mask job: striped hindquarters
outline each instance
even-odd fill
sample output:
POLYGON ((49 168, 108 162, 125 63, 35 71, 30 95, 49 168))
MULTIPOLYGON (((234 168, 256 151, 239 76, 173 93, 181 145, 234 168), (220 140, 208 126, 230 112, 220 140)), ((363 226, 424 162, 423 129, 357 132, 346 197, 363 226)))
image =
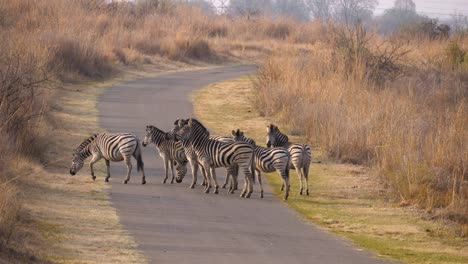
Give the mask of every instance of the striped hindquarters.
POLYGON ((259 146, 255 146, 255 163, 257 169, 263 172, 272 172, 276 170, 284 170, 289 168, 290 155, 287 149, 283 148, 267 148, 259 146))
POLYGON ((311 161, 311 151, 310 147, 306 144, 296 143, 292 143, 288 148, 289 153, 291 157, 290 163, 291 165, 291 169, 295 168, 300 169, 305 167, 309 165, 311 161))

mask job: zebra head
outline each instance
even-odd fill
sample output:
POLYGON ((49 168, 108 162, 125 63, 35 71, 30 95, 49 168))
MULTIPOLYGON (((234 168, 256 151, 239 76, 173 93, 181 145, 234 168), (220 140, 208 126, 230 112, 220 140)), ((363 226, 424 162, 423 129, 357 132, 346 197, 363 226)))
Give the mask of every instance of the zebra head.
POLYGON ((256 142, 252 139, 244 135, 244 132, 239 129, 235 130, 232 130, 232 137, 234 141, 245 142, 250 144, 254 146, 256 146, 256 142))
POLYGON ((70 174, 73 176, 82 168, 84 164, 84 160, 78 151, 75 150, 73 153, 73 158, 70 170, 70 174))
POLYGON ((244 141, 244 133, 238 129, 235 131, 236 130, 232 130, 232 137, 234 140, 235 141, 244 141))
POLYGON ((157 131, 161 131, 155 127, 151 125, 148 126, 146 126, 146 134, 144 139, 142 142, 142 146, 145 147, 150 144, 153 143, 155 143, 157 131))
POLYGON ((174 163, 176 170, 176 181, 177 183, 181 183, 187 172, 187 165, 186 167, 187 162, 180 162, 174 161, 174 163))
POLYGON ((174 127, 172 131, 168 132, 167 136, 171 139, 176 140, 174 141, 179 141, 184 139, 183 136, 188 133, 189 133, 189 129, 188 125, 189 119, 177 119, 174 123, 174 127))
POLYGON ((93 141, 97 138, 98 134, 94 134, 88 138, 81 143, 80 146, 73 151, 73 157, 72 164, 70 169, 70 173, 72 176, 76 174, 83 166, 84 165, 84 161, 87 157, 91 155, 90 150, 90 145, 91 147, 93 141))
POLYGON ((266 144, 268 148, 272 147, 276 147, 280 145, 281 145, 281 139, 286 139, 286 143, 288 141, 287 138, 288 137, 284 135, 280 132, 278 127, 272 124, 271 124, 265 129, 267 130, 266 143, 266 144))

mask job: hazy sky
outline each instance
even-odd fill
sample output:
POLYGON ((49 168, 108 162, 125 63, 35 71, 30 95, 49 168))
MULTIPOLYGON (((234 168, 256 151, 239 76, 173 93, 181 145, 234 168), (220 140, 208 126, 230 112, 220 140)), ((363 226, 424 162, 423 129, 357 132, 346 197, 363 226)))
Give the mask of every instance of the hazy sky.
MULTIPOLYGON (((436 17, 445 18, 450 17, 450 14, 454 14, 456 12, 465 16, 468 16, 468 0, 413 0, 416 5, 417 12, 424 13, 431 17, 436 17)), ((379 0, 379 5, 375 13, 381 13, 385 9, 387 9, 393 6, 394 0, 379 0)))
MULTIPOLYGON (((457 13, 468 17, 468 0, 412 0, 415 2, 417 11, 431 17, 437 17, 442 19, 449 18, 451 14, 457 13)), ((376 14, 379 14, 383 12, 383 10, 393 7, 394 0, 378 0, 379 4, 376 10, 376 14)), ((223 0, 211 0, 217 6, 219 6, 219 3, 223 0)), ((224 1, 228 3, 228 0, 224 1)), ((250 1, 256 1, 252 0, 250 1)))

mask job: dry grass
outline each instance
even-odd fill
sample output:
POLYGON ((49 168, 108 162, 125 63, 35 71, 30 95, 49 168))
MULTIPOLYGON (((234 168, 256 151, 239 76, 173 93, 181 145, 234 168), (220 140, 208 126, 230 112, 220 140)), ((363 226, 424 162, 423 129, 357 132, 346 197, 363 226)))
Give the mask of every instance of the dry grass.
MULTIPOLYGON (((291 197, 286 203, 301 214, 305 218, 328 230, 349 238, 359 246, 375 251, 381 257, 397 259, 409 263, 465 263, 468 259, 466 239, 456 236, 457 227, 450 222, 441 219, 434 221, 428 213, 410 206, 400 207, 388 201, 387 193, 384 186, 373 170, 361 165, 338 164, 330 160, 318 150, 314 149, 310 175, 311 196, 307 197, 297 195, 299 183, 296 173, 291 170, 291 197)), ((265 126, 271 122, 270 118, 262 117, 250 103, 255 96, 253 84, 249 77, 213 84, 194 93, 193 100, 195 113, 215 134, 226 135, 233 129, 241 128, 246 135, 255 139, 258 144, 265 145, 265 126), (238 95, 233 99, 232 94, 238 95)), ((279 191, 281 181, 276 172, 265 176, 273 192, 280 200, 283 193, 279 191)), ((301 137, 291 135, 291 140, 298 142, 303 141, 301 137)), ((278 124, 282 127, 287 124, 278 124)))
POLYGON ((94 120, 80 103, 93 103, 95 90, 85 87, 78 88, 86 93, 63 92, 61 85, 114 78, 130 70, 139 72, 144 68, 155 70, 210 64, 249 58, 259 58, 264 52, 263 41, 273 38, 271 47, 278 46, 288 36, 293 35, 292 20, 272 27, 268 20, 248 21, 204 14, 202 10, 181 4, 175 5, 165 1, 141 0, 133 3, 121 1, 89 0, 85 1, 63 0, 0 0, 0 138, 0 153, 4 158, 0 162, 0 257, 8 262, 24 262, 73 261, 77 259, 100 262, 109 261, 127 253, 130 258, 123 258, 120 262, 134 262, 138 258, 131 249, 132 245, 129 241, 123 251, 104 250, 102 246, 117 241, 116 237, 123 238, 114 213, 104 201, 105 191, 102 185, 94 186, 92 190, 81 188, 86 182, 72 182, 60 172, 65 165, 60 163, 46 169, 42 166, 69 152, 63 146, 71 147, 70 142, 78 141, 83 134, 95 132, 98 127, 87 127, 83 124, 94 124, 94 120), (80 206, 92 212, 104 204, 109 211, 100 220, 87 213, 74 218, 67 207, 80 206), (106 222, 117 233, 102 233, 85 225, 91 222, 102 226, 106 222), (67 122, 81 115, 80 110, 87 114, 81 116, 79 127, 67 122), (97 240, 100 246, 82 244, 87 241, 83 235, 97 240), (98 254, 94 248, 105 252, 101 256, 84 253, 83 249, 98 254), (77 204, 67 203, 67 194, 75 200, 77 204), (261 35, 256 29, 256 25, 262 25, 261 35), (59 97, 63 105, 53 103, 59 97), (51 111, 57 116, 51 118, 51 111), (47 177, 47 185, 42 182, 47 177), (38 195, 45 192, 51 195, 38 195), (95 202, 88 197, 97 198, 95 202), (44 207, 52 201, 53 205, 44 207))
MULTIPOLYGON (((330 40, 319 41, 307 50, 290 49, 275 53, 263 63, 259 74, 255 81, 255 98, 254 103, 262 114, 274 117, 288 124, 291 132, 304 135, 309 143, 322 149, 331 157, 343 162, 375 166, 393 193, 403 204, 412 203, 418 204, 429 212, 434 211, 434 216, 443 214, 461 224, 459 234, 466 237, 468 229, 468 169, 468 100, 468 71, 463 63, 449 59, 454 52, 450 40, 424 41, 415 41, 405 45, 397 44, 398 40, 384 41, 359 30, 335 32, 333 28, 330 40)), ((468 49, 468 38, 456 40, 463 51, 468 49)))

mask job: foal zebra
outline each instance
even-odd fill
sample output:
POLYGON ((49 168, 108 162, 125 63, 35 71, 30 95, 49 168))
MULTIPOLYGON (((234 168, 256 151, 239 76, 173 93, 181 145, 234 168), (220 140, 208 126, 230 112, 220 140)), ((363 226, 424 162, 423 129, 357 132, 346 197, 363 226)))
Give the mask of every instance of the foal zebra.
POLYGON ((127 177, 124 181, 125 185, 129 181, 132 168, 131 159, 132 156, 137 160, 137 170, 142 172, 142 184, 146 184, 144 169, 144 164, 142 160, 141 149, 138 138, 135 135, 127 133, 112 134, 106 133, 102 133, 100 134, 96 134, 83 141, 78 148, 74 150, 72 164, 70 170, 70 175, 74 175, 84 166, 84 160, 91 156, 90 167, 92 179, 95 181, 96 177, 94 174, 93 165, 102 158, 105 159, 107 170, 107 176, 104 181, 108 182, 110 177, 110 161, 125 161, 127 168, 127 177))
POLYGON ((143 146, 145 147, 151 143, 154 143, 158 150, 160 155, 164 162, 165 173, 165 177, 162 183, 166 183, 168 176, 168 169, 170 168, 172 177, 171 180, 171 184, 174 183, 175 176, 174 175, 174 164, 176 165, 176 169, 177 175, 176 182, 180 183, 184 177, 187 171, 186 165, 188 161, 181 143, 171 139, 169 134, 151 125, 146 127, 146 135, 142 143, 143 146))
MULTIPOLYGON (((179 120, 177 125, 174 129, 176 138, 181 140, 185 148, 190 145, 195 152, 199 162, 214 182, 214 193, 218 193, 218 184, 216 179, 215 168, 220 167, 225 167, 232 168, 237 165, 244 174, 246 179, 241 197, 249 198, 253 190, 253 183, 254 179, 252 175, 254 171, 254 149, 250 144, 242 142, 222 142, 210 139, 208 130, 196 119, 192 118, 188 120, 179 120)), ((206 194, 211 189, 211 181, 208 177, 207 185, 205 190, 206 194)))
MULTIPOLYGON (((303 193, 303 177, 305 180, 305 187, 306 195, 309 195, 308 184, 308 177, 309 169, 311 161, 311 151, 310 147, 306 144, 294 143, 289 142, 288 136, 281 133, 278 127, 272 124, 267 127, 267 131, 266 142, 268 148, 273 147, 281 147, 288 148, 291 158, 290 163, 290 167, 295 169, 299 178, 300 184, 300 190, 299 194, 302 195, 303 193)), ((282 184, 281 191, 284 187, 282 184)))
POLYGON ((282 179, 282 185, 286 186, 286 190, 283 199, 287 201, 289 194, 289 181, 290 159, 290 155, 288 151, 284 148, 266 148, 261 146, 257 146, 254 140, 250 138, 244 136, 244 133, 238 129, 237 131, 232 130, 232 136, 235 141, 241 141, 246 142, 252 144, 255 148, 255 160, 256 170, 261 189, 261 197, 263 197, 263 190, 261 182, 261 172, 268 173, 272 172, 276 170, 280 175, 282 179))

